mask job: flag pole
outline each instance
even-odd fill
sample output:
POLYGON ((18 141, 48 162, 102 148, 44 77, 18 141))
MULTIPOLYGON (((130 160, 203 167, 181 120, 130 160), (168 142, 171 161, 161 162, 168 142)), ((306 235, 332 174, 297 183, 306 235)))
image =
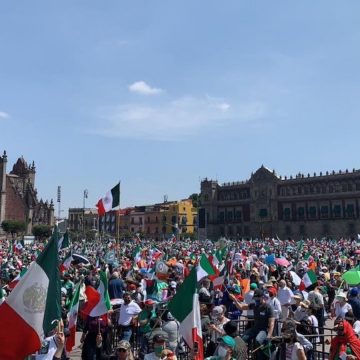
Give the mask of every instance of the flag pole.
POLYGON ((116 239, 116 246, 117 258, 119 258, 119 252, 120 234, 120 215, 121 209, 120 205, 121 191, 121 180, 119 180, 119 202, 117 214, 117 227, 116 232, 117 230, 116 239))

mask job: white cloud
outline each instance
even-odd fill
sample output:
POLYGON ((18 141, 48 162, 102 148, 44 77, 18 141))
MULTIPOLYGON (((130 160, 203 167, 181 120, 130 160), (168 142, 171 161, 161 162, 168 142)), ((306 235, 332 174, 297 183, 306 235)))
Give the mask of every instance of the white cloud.
POLYGON ((0 119, 6 119, 10 117, 11 116, 7 113, 2 111, 0 111, 0 119))
POLYGON ((231 124, 230 122, 255 120, 264 116, 266 110, 264 104, 256 102, 252 102, 231 107, 227 102, 215 100, 208 97, 201 98, 197 97, 183 97, 161 104, 154 104, 150 105, 133 103, 128 104, 124 104, 111 108, 102 109, 100 116, 98 127, 91 132, 104 136, 128 138, 137 138, 167 141, 180 140, 187 137, 192 136, 204 131, 231 124))
POLYGON ((163 92, 163 90, 159 88, 156 88, 152 87, 145 82, 143 81, 139 81, 135 82, 129 86, 129 90, 132 92, 144 95, 155 95, 163 92))

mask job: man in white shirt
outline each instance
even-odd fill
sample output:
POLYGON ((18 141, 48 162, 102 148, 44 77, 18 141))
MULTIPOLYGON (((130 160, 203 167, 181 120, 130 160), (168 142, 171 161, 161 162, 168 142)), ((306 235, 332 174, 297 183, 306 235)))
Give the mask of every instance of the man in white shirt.
POLYGON ((141 312, 141 308, 135 301, 131 299, 131 293, 125 293, 123 299, 125 303, 121 305, 118 323, 121 331, 120 334, 120 340, 130 341, 132 333, 132 322, 135 317, 141 312))
POLYGON ((284 321, 288 318, 289 314, 289 311, 293 295, 293 293, 291 289, 286 286, 286 281, 284 280, 280 280, 279 283, 279 287, 277 297, 280 302, 281 306, 281 320, 284 321))
POLYGON ((269 288, 267 293, 268 303, 271 307, 273 310, 275 319, 274 334, 276 336, 280 334, 281 327, 281 323, 279 323, 280 316, 282 311, 280 302, 276 296, 275 290, 271 288, 269 288))
MULTIPOLYGON (((255 289, 257 289, 257 284, 255 283, 251 283, 250 286, 250 291, 247 292, 244 297, 244 302, 248 305, 252 303, 254 303, 253 297, 255 289)), ((253 319, 254 317, 254 311, 249 309, 248 311, 247 309, 247 316, 249 319, 253 319)))

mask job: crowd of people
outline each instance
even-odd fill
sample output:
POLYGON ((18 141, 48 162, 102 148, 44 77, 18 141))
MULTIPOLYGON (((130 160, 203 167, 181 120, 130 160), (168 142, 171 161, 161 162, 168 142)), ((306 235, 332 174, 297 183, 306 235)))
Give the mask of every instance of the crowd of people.
MULTIPOLYGON (((61 301, 64 330, 49 334, 38 353, 33 355, 32 359, 71 359, 71 352, 66 351, 65 346, 68 333, 68 313, 76 287, 80 288, 77 330, 82 333, 80 343, 82 360, 115 359, 139 359, 149 360, 187 358, 198 359, 198 353, 204 353, 204 358, 216 360, 246 359, 251 348, 253 358, 313 359, 317 344, 329 340, 330 350, 329 359, 360 359, 360 301, 358 284, 349 284, 342 280, 343 273, 358 266, 358 242, 354 239, 305 239, 300 241, 275 239, 255 240, 250 239, 234 240, 202 241, 186 239, 157 241, 136 238, 128 240, 99 239, 91 242, 87 241, 73 242, 70 247, 59 251, 64 266, 69 253, 73 260, 61 269, 61 301), (199 280, 198 289, 204 349, 189 349, 181 336, 179 321, 172 315, 167 306, 193 268, 198 266, 202 256, 206 257, 214 272, 199 280), (87 287, 99 288, 101 270, 105 272, 108 280, 107 288, 111 305, 105 317, 82 316, 82 310, 87 304, 87 287), (323 329, 327 326, 334 327, 334 336, 328 338, 323 329)), ((1 302, 11 292, 24 271, 43 248, 43 243, 37 242, 26 245, 13 244, 4 238, 1 243, 0 257, 1 271, 1 302)))

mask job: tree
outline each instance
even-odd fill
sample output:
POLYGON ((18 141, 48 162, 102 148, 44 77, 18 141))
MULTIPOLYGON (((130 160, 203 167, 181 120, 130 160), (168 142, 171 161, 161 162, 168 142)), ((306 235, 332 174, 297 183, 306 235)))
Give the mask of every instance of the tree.
POLYGON ((52 232, 52 230, 51 226, 42 224, 38 225, 35 225, 32 230, 33 235, 37 238, 41 240, 45 239, 51 236, 52 232))
POLYGON ((24 221, 14 220, 4 220, 1 225, 1 226, 3 229, 7 234, 11 234, 13 238, 19 233, 21 233, 25 232, 26 228, 26 224, 24 221))
POLYGON ((199 203, 199 194, 195 193, 194 193, 190 195, 189 198, 190 199, 192 200, 193 206, 195 208, 197 208, 199 203))

